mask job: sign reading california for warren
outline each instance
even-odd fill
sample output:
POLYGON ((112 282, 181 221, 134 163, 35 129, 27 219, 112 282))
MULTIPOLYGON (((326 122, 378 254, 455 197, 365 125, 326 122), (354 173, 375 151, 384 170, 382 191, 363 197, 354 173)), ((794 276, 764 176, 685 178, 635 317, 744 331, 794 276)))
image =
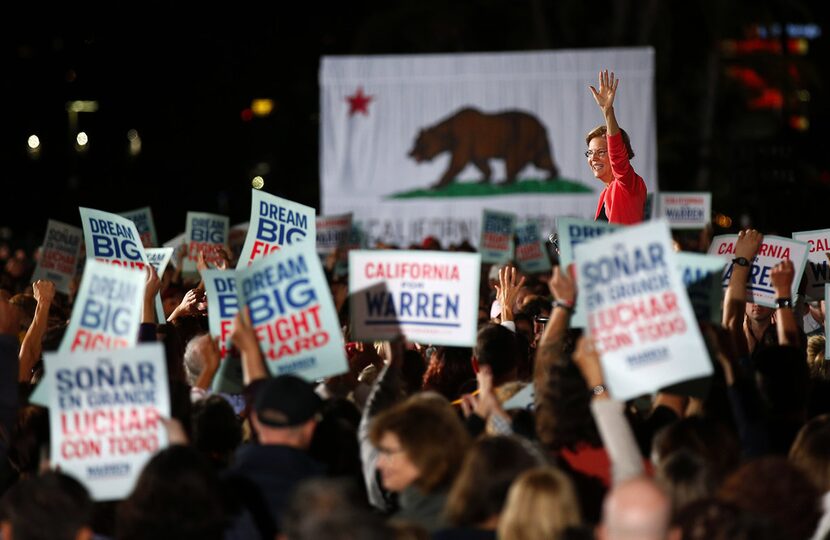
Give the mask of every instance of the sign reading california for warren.
POLYGON ((355 337, 360 340, 389 339, 404 335, 408 340, 439 345, 472 346, 475 342, 477 323, 480 258, 479 254, 418 251, 372 251, 356 250, 349 253, 349 283, 351 315, 355 337))

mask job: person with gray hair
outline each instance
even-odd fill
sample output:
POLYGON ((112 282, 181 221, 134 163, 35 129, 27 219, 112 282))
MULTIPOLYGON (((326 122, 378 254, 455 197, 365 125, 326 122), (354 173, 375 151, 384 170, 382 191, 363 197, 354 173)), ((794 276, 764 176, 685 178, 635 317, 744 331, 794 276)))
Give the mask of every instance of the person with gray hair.
POLYGON ((597 539, 602 540, 680 540, 680 531, 670 525, 672 507, 670 499, 653 480, 643 477, 635 477, 616 485, 606 496, 603 506, 602 521, 597 529, 597 539))

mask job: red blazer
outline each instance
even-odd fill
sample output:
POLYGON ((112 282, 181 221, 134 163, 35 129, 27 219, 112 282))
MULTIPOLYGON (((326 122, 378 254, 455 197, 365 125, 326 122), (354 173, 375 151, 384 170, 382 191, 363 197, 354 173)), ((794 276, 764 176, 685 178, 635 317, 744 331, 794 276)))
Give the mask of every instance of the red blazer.
POLYGON ((613 175, 613 179, 601 193, 597 207, 595 219, 599 217, 604 203, 607 217, 610 223, 623 224, 635 224, 643 221, 647 189, 642 177, 636 174, 629 161, 626 148, 622 138, 622 133, 612 136, 607 136, 609 158, 613 175))

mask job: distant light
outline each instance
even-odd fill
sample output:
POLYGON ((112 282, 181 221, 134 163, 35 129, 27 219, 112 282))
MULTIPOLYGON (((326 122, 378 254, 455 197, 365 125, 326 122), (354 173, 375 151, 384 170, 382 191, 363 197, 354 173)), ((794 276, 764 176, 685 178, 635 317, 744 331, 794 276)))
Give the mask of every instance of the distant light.
POLYGON ((811 97, 810 92, 807 90, 798 90, 797 93, 798 99, 801 101, 806 102, 810 101, 811 97))
POLYGON ((252 101, 251 108, 253 114, 259 117, 264 117, 269 115, 272 113, 274 106, 273 100, 269 99, 255 99, 252 101))
POLYGON ((89 139, 86 133, 82 131, 77 134, 76 139, 77 144, 81 147, 83 147, 87 145, 89 141, 89 139))
POLYGON ((246 122, 252 120, 254 114, 252 110, 249 108, 245 108, 247 109, 242 110, 240 114, 242 120, 246 122))
POLYGON ((66 107, 67 112, 96 112, 98 109, 98 101, 82 100, 73 101, 67 102, 66 107))
POLYGON ((809 120, 806 116, 798 115, 794 115, 789 118, 789 123, 791 128, 798 131, 804 131, 808 130, 810 125, 809 120))
POLYGON ((264 185, 264 181, 263 177, 259 176, 255 176, 252 180, 251 184, 254 189, 261 190, 264 185))
POLYGON ((134 129, 130 129, 127 133, 127 137, 129 141, 133 141, 139 138, 138 132, 134 129))
POLYGON ((27 142, 29 149, 33 150, 37 150, 40 146, 40 141, 38 136, 33 134, 28 137, 28 141, 27 142))

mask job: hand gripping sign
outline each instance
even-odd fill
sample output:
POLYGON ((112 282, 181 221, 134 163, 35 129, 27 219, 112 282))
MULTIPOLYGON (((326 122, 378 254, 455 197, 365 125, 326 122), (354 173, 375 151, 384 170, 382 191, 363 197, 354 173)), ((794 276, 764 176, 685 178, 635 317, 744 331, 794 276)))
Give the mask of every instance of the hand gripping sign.
MULTIPOLYGON (((162 279, 167 266, 173 256, 174 248, 170 247, 164 247, 160 248, 148 248, 145 250, 148 261, 148 263, 154 267, 160 279, 162 279)), ((166 319, 160 293, 155 298, 156 315, 158 324, 164 324, 166 319)))
POLYGON ((84 234, 87 260, 96 260, 130 268, 143 269, 147 263, 145 252, 138 232, 134 223, 126 218, 111 213, 79 207, 84 234))
POLYGON ((70 291, 70 284, 76 273, 81 243, 83 236, 82 229, 53 220, 49 220, 37 266, 32 277, 33 282, 41 279, 53 281, 58 291, 68 295, 70 291))
POLYGON ((151 207, 142 207, 142 208, 120 213, 119 215, 128 219, 135 224, 140 236, 142 243, 145 248, 152 248, 158 245, 157 237, 151 207))
POLYGON ((830 266, 828 266, 828 257, 830 257, 830 229, 824 229, 810 231, 796 232, 792 234, 793 239, 809 244, 808 261, 805 271, 806 286, 805 291, 806 295, 815 300, 822 300, 824 292, 824 285, 830 281, 830 266))
POLYGON ((157 342, 117 351, 46 354, 45 359, 46 369, 54 374, 48 380, 50 400, 51 463, 82 482, 96 501, 123 499, 130 493, 146 462, 159 450, 167 446, 166 431, 160 419, 170 416, 169 392, 163 345, 157 342))
POLYGON ((315 210, 307 206, 257 190, 252 190, 252 202, 250 224, 245 243, 241 251, 237 268, 244 268, 257 259, 279 249, 284 246, 307 242, 314 246, 316 242, 316 233, 315 210))
POLYGON ((667 222, 659 220, 640 225, 628 227, 620 231, 577 246, 575 250, 580 295, 585 297, 588 319, 587 330, 599 349, 606 382, 614 398, 623 401, 654 391, 671 384, 712 374, 712 367, 678 269, 667 222))
POLYGON ((479 248, 482 263, 504 264, 510 261, 513 255, 514 239, 514 234, 517 217, 515 214, 484 209, 482 216, 481 236, 479 248))
POLYGON ((275 375, 290 373, 312 380, 343 373, 348 369, 339 321, 324 273, 313 242, 304 242, 297 245, 284 246, 279 250, 252 263, 249 267, 236 270, 236 284, 240 307, 245 306, 249 309, 251 321, 270 372, 275 375))
POLYGON ((387 340, 403 335, 410 341, 439 345, 472 346, 476 340, 478 312, 478 297, 481 261, 479 254, 420 251, 372 251, 356 250, 350 252, 349 292, 353 334, 357 340, 387 340))
MULTIPOLYGON (((790 296, 795 297, 806 264, 809 247, 808 243, 777 236, 764 236, 763 242, 760 247, 756 256, 751 262, 750 273, 747 284, 747 301, 767 307, 775 308, 775 292, 771 282, 771 271, 776 264, 788 259, 793 262, 795 273, 790 296)), ((708 254, 727 256, 730 260, 735 257, 735 244, 737 240, 737 235, 721 235, 713 238, 708 254)), ((722 286, 725 291, 732 273, 733 265, 728 264, 723 275, 722 286)))
POLYGON ((217 251, 226 247, 228 242, 229 226, 229 217, 214 214, 195 212, 187 212, 185 240, 187 247, 187 251, 183 261, 183 272, 188 273, 195 273, 200 254, 204 253, 205 263, 216 265, 221 259, 221 255, 217 251))
MULTIPOLYGON (((583 219, 567 217, 557 218, 557 231, 559 246, 559 259, 561 268, 566 269, 575 262, 574 249, 578 245, 595 239, 618 230, 622 226, 603 222, 599 222, 583 219)), ((570 328, 584 328, 587 322, 586 311, 583 295, 578 290, 574 310, 570 320, 570 328)), ((578 276, 577 277, 577 287, 579 287, 578 276)))

